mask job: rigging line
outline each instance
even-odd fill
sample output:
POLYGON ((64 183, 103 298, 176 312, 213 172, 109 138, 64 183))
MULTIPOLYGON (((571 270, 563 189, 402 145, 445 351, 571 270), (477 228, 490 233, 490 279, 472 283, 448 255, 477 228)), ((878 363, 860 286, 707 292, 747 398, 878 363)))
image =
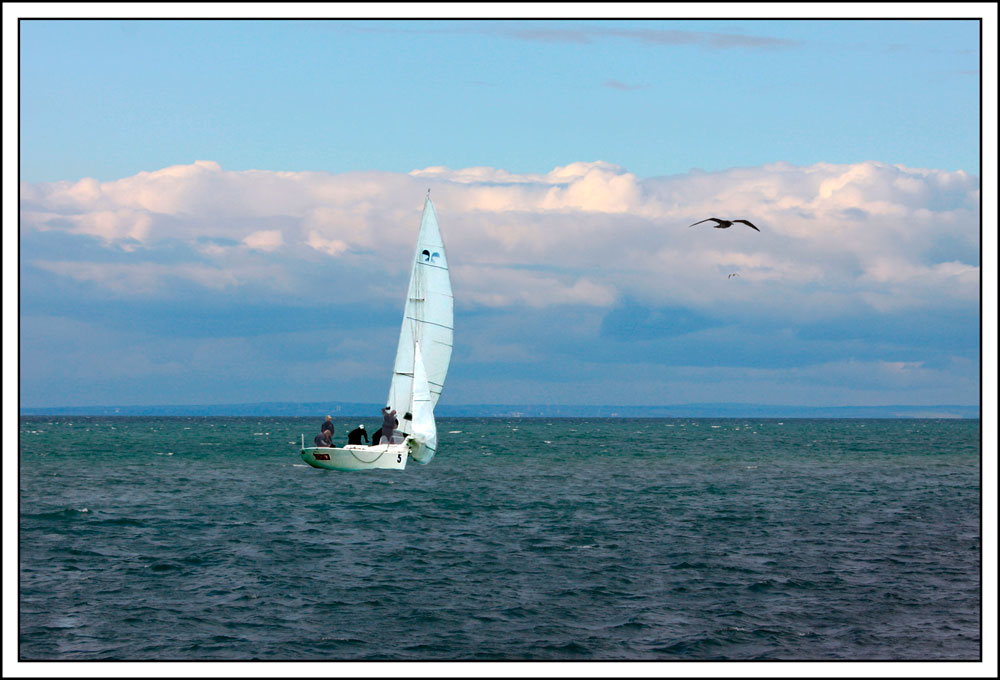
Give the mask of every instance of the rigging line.
POLYGON ((419 323, 422 323, 432 325, 454 331, 453 327, 442 324, 429 321, 410 316, 407 316, 406 319, 419 323))
POLYGON ((388 453, 388 443, 384 452, 380 453, 374 458, 370 460, 365 460, 356 455, 353 450, 347 449, 342 449, 349 452, 354 458, 360 462, 367 464, 373 463, 382 457, 383 453, 388 453))
MULTIPOLYGON (((411 372, 394 371, 393 374, 396 375, 411 378, 415 375, 411 372)), ((443 388, 443 383, 437 383, 429 379, 427 381, 429 385, 434 386, 439 388, 443 388)))
MULTIPOLYGON (((436 295, 440 297, 446 297, 454 300, 454 296, 453 293, 446 293, 441 291, 433 290, 428 292, 436 295)), ((426 301, 426 298, 408 298, 412 301, 426 301)))

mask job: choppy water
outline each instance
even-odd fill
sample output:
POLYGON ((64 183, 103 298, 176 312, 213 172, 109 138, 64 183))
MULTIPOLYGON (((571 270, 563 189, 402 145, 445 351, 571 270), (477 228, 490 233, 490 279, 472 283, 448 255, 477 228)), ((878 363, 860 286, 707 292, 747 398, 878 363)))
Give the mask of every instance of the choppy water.
MULTIPOLYGON (((395 471, 336 473, 305 467, 297 454, 301 432, 311 437, 321 420, 246 418, 23 418, 20 422, 20 659, 472 660, 701 659, 977 659, 980 654, 980 421, 772 420, 567 420, 451 419, 440 422, 440 452, 432 464, 395 471)), ((336 421, 338 441, 358 421, 336 421)))

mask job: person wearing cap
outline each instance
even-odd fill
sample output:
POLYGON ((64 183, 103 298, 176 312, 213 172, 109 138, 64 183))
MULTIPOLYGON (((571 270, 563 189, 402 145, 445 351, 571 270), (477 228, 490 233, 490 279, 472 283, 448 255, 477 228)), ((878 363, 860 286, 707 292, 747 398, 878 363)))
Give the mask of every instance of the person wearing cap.
POLYGON ((393 442, 392 436, 397 422, 396 415, 396 410, 391 408, 391 405, 386 405, 381 411, 383 417, 382 434, 382 439, 384 439, 387 444, 393 442))
POLYGON ((327 415, 321 427, 321 432, 329 431, 332 439, 333 434, 334 436, 335 430, 334 425, 332 421, 332 416, 327 415))
POLYGON ((348 434, 348 445, 360 445, 362 437, 364 438, 366 444, 370 442, 364 424, 361 424, 348 434))

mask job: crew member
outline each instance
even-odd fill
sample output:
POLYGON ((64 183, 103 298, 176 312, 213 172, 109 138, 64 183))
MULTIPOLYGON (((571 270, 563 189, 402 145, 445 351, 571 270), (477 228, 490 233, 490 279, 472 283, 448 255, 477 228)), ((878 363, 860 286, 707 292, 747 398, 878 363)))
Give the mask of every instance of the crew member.
POLYGON ((348 444, 360 445, 362 437, 364 438, 366 444, 370 442, 364 424, 361 424, 348 434, 348 444))
POLYGON ((383 416, 382 435, 382 439, 386 439, 386 443, 392 443, 393 432, 397 422, 395 409, 391 409, 391 405, 388 405, 381 410, 383 416))

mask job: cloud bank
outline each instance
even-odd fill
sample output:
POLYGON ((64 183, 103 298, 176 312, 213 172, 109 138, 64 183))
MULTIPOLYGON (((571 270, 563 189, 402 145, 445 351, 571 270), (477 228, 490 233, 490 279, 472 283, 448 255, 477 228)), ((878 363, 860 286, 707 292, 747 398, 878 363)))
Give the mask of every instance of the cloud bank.
POLYGON ((409 173, 228 171, 211 161, 200 161, 106 182, 90 179, 20 186, 21 294, 22 400, 25 405, 238 402, 242 401, 381 400, 424 195, 431 189, 448 249, 456 298, 456 349, 447 389, 449 403, 678 403, 726 401, 812 405, 977 403, 979 384, 979 181, 967 174, 876 163, 762 166, 643 179, 610 162, 576 162, 534 175, 487 167, 426 167, 409 173), (690 224, 709 217, 750 219, 761 232, 740 225, 724 230, 690 224))
POLYGON ((306 297, 317 294, 306 271, 311 268, 349 270, 357 274, 356 294, 366 298, 388 292, 385 281, 404 278, 425 191, 431 188, 449 250, 459 305, 492 308, 575 304, 607 308, 623 300, 706 309, 724 307, 811 318, 840 314, 859 308, 887 311, 977 303, 979 294, 979 179, 964 173, 872 163, 801 166, 782 164, 643 179, 609 162, 577 162, 540 174, 515 174, 501 169, 428 167, 404 174, 372 172, 338 174, 226 170, 208 160, 105 182, 93 180, 21 185, 21 232, 87 238, 105 255, 91 259, 38 252, 23 253, 34 267, 124 296, 144 296, 169 289, 169 280, 180 280, 209 291, 244 287, 306 297), (750 219, 762 229, 759 234, 739 224, 727 231, 690 223, 710 217, 750 219))

